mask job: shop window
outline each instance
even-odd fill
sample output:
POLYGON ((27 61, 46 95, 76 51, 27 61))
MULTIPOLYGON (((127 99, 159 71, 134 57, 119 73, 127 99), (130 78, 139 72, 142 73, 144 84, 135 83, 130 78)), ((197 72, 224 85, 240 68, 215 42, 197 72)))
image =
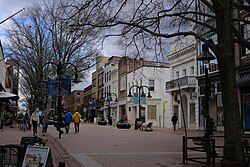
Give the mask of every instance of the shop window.
POLYGON ((243 129, 248 130, 250 130, 250 94, 243 94, 242 99, 243 116, 243 129))
POLYGON ((148 119, 156 119, 156 110, 157 106, 155 105, 148 105, 148 110, 147 115, 148 119))
POLYGON ((188 122, 192 123, 195 123, 195 103, 190 103, 190 121, 188 122))

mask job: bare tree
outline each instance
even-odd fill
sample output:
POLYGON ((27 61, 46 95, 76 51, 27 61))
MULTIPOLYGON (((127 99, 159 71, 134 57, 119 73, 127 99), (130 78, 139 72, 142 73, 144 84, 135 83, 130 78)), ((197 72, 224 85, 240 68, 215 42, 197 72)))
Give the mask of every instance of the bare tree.
POLYGON ((159 56, 165 47, 165 39, 179 39, 188 36, 193 36, 198 40, 206 44, 213 52, 218 60, 221 85, 222 89, 222 96, 224 112, 225 146, 231 146, 234 151, 228 151, 224 150, 224 159, 230 154, 241 162, 241 166, 246 166, 246 162, 243 147, 240 113, 237 94, 236 81, 235 59, 236 53, 235 46, 250 49, 249 39, 245 39, 240 28, 249 25, 249 1, 237 0, 168 0, 164 1, 154 0, 140 0, 136 1, 130 0, 119 0, 115 1, 109 0, 96 0, 92 1, 86 1, 80 6, 73 6, 68 7, 77 11, 68 17, 75 22, 71 26, 78 29, 86 27, 91 27, 106 31, 107 36, 118 36, 122 37, 124 43, 128 46, 132 45, 138 52, 139 57, 141 50, 152 49, 156 52, 155 56, 159 56), (207 34, 214 34, 217 40, 210 39, 207 34), (190 23, 193 24, 194 29, 189 27, 190 23), (83 18, 81 12, 85 13, 83 18))
MULTIPOLYGON (((66 20, 68 11, 66 13, 66 6, 70 5, 68 1, 53 1, 53 2, 45 0, 39 4, 34 5, 24 11, 21 16, 12 20, 13 22, 12 26, 7 29, 8 36, 7 51, 7 55, 11 55, 12 58, 20 68, 22 76, 21 84, 22 92, 27 98, 32 98, 35 89, 40 89, 37 85, 43 65, 48 62, 63 63, 72 63, 77 67, 79 75, 83 79, 85 76, 86 68, 90 68, 94 65, 96 56, 98 55, 95 45, 98 33, 99 32, 89 28, 85 28, 78 31, 71 31, 70 26, 69 28, 70 20, 66 20)), ((56 75, 56 68, 52 66, 45 66, 43 70, 45 76, 56 75)), ((65 74, 72 75, 76 72, 73 66, 65 66, 64 71, 65 74)), ((71 3, 75 4, 72 0, 71 3)))

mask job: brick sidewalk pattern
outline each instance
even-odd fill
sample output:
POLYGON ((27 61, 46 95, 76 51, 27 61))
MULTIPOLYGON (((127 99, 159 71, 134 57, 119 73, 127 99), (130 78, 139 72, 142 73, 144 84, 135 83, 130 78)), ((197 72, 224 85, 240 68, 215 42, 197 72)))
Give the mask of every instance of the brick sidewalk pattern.
POLYGON ((50 147, 50 148, 52 152, 52 158, 54 166, 58 166, 59 162, 65 162, 66 167, 83 167, 83 165, 76 160, 73 156, 69 154, 67 150, 56 140, 59 140, 54 138, 49 134, 47 134, 48 143, 47 141, 46 146, 50 147))
MULTIPOLYGON (((49 134, 45 135, 47 136, 42 136, 39 132, 39 135, 38 136, 44 139, 48 139, 48 141, 46 144, 46 146, 50 147, 51 151, 52 158, 54 167, 57 167, 60 161, 65 162, 66 166, 67 167, 82 167, 84 166, 80 163, 71 155, 69 153, 58 141, 58 139, 54 138, 49 134)), ((4 127, 6 128, 2 131, 0 131, 0 145, 13 144, 20 144, 21 138, 24 137, 31 137, 32 135, 32 131, 24 131, 26 132, 21 131, 18 127, 12 128, 4 127)), ((40 129, 41 128, 38 128, 38 132, 40 129)))

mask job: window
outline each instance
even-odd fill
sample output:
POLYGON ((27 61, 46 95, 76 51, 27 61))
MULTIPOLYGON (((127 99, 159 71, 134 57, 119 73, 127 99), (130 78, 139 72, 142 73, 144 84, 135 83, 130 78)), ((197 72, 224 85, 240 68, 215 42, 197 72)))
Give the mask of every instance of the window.
POLYGON ((194 66, 191 66, 190 71, 191 76, 193 73, 194 75, 194 66))
POLYGON ((111 71, 109 71, 109 75, 108 76, 110 81, 111 79, 111 71))
POLYGON ((77 95, 80 95, 80 92, 77 92, 77 95))
POLYGON ((195 103, 190 103, 190 123, 195 123, 195 103))
POLYGON ((122 91, 126 89, 126 76, 124 75, 125 76, 121 76, 120 81, 120 91, 122 91))
POLYGON ((156 119, 156 112, 157 106, 155 105, 148 105, 147 110, 147 115, 148 119, 156 119))
POLYGON ((176 71, 176 79, 180 78, 179 77, 179 71, 176 71))
POLYGON ((183 69, 183 77, 186 77, 186 69, 183 69))
POLYGON ((154 89, 155 83, 153 79, 149 79, 148 83, 149 81, 149 86, 148 86, 150 91, 154 91, 154 89))
POLYGON ((77 98, 77 103, 80 103, 80 98, 77 98))

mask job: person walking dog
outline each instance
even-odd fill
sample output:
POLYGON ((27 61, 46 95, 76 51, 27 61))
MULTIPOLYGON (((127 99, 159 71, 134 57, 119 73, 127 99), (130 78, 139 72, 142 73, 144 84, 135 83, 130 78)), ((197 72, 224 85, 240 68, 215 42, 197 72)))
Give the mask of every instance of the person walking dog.
POLYGON ((77 110, 73 115, 73 117, 72 117, 75 127, 75 133, 79 132, 79 123, 80 125, 81 116, 77 110))
POLYGON ((174 131, 176 131, 176 125, 178 120, 178 116, 177 118, 176 114, 174 114, 171 119, 171 120, 173 124, 174 131))

